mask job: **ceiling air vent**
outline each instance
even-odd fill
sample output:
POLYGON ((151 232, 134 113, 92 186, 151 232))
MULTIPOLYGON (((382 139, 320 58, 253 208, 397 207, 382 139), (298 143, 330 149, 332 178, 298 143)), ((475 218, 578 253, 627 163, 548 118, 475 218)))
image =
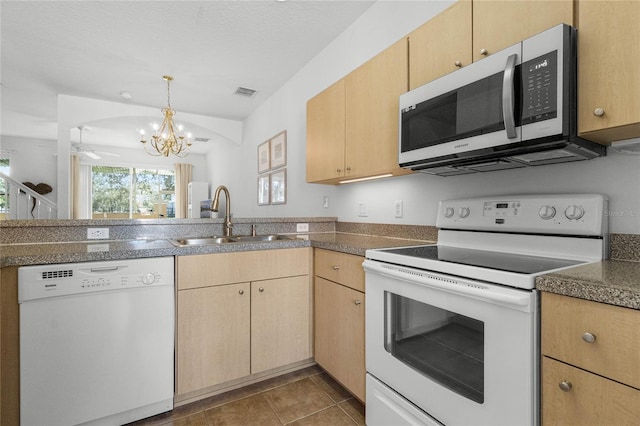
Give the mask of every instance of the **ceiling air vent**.
POLYGON ((248 88, 238 87, 236 90, 235 94, 241 96, 249 97, 253 97, 256 92, 256 90, 250 89, 248 88))
POLYGON ((197 137, 193 140, 196 142, 208 142, 210 139, 211 138, 197 137))

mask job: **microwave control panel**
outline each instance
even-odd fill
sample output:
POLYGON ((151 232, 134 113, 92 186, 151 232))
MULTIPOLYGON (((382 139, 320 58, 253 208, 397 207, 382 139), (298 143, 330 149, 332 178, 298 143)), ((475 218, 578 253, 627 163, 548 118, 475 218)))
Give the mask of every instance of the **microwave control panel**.
POLYGON ((557 51, 551 52, 524 63, 520 66, 522 77, 522 123, 523 125, 535 122, 556 118, 557 114, 557 96, 558 78, 557 51))

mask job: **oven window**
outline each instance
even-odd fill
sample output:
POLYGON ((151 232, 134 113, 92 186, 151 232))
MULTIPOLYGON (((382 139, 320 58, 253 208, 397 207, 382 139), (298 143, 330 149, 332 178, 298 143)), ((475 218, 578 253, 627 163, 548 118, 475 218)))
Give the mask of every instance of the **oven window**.
POLYGON ((397 359, 445 387, 477 403, 484 403, 484 322, 385 291, 385 349, 397 359))

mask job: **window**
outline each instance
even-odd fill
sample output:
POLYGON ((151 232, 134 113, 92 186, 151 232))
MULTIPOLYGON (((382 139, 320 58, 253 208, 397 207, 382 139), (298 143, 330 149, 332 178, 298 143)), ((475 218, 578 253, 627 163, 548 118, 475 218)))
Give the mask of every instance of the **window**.
MULTIPOLYGON (((0 219, 5 219, 4 215, 8 213, 8 202, 7 183, 4 178, 0 178, 0 219)), ((0 172, 8 176, 10 175, 10 160, 8 155, 2 154, 0 157, 0 172)))
POLYGON ((160 218, 175 217, 175 172, 171 170, 106 166, 92 166, 91 174, 92 192, 91 201, 93 218, 111 218, 115 219, 124 218, 160 218))

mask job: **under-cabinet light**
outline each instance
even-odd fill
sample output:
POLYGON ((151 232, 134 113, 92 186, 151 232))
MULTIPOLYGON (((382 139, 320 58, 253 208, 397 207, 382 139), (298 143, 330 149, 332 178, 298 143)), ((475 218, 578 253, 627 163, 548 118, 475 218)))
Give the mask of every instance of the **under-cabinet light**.
POLYGON ((379 175, 374 176, 359 178, 345 180, 339 181, 339 184, 343 184, 348 183, 363 181, 378 179, 393 176, 393 174, 389 173, 385 174, 379 175))

